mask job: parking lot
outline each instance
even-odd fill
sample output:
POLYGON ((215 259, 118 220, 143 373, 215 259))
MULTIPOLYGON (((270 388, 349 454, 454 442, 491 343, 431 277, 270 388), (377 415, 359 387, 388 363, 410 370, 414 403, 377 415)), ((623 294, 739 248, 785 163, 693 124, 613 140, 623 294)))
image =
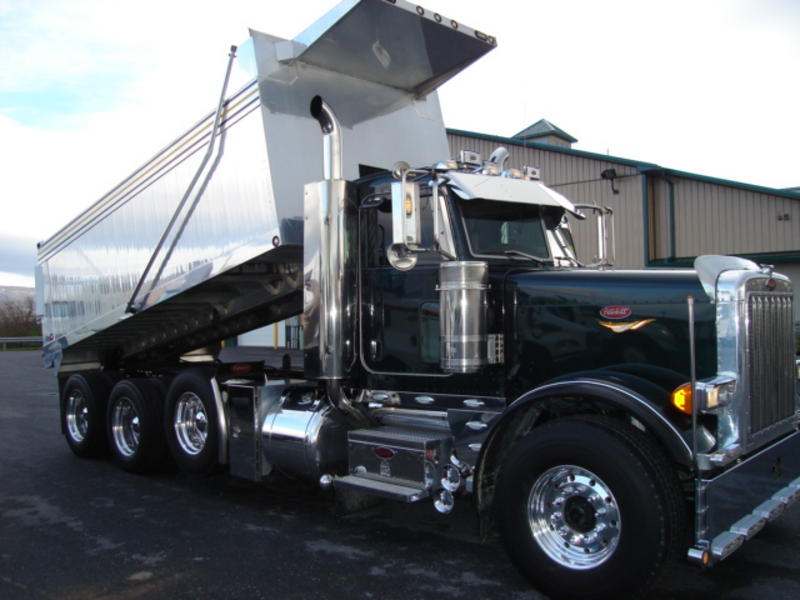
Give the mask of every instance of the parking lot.
MULTIPOLYGON (((169 471, 145 477, 122 472, 109 461, 74 458, 60 433, 54 373, 40 367, 38 352, 0 352, 0 598, 171 598, 361 598, 394 599, 434 598, 541 599, 512 568, 498 542, 479 543, 469 501, 461 501, 449 518, 437 514, 428 500, 412 505, 382 504, 348 516, 339 515, 330 496, 314 487, 282 478, 263 486, 241 482, 221 474, 200 478, 169 471)), ((800 506, 795 506, 728 560, 706 572, 684 563, 670 569, 650 599, 795 599, 800 597, 800 506)))

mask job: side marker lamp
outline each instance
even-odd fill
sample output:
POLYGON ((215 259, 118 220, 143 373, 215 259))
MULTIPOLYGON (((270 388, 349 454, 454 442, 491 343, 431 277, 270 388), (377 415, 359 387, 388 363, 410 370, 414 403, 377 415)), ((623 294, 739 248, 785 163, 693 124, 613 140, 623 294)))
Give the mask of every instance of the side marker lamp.
POLYGON ((670 403, 679 411, 690 416, 693 411, 693 402, 692 383, 686 383, 673 390, 670 396, 670 403))

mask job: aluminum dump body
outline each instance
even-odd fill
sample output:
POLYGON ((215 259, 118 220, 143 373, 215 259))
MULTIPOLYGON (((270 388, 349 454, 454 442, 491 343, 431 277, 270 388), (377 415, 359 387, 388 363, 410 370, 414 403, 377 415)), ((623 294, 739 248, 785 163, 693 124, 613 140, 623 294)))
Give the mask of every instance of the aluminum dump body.
POLYGON ((291 42, 255 31, 239 49, 236 61, 253 77, 249 83, 226 98, 211 160, 203 167, 215 117, 211 112, 51 238, 39 245, 37 288, 47 365, 102 363, 126 358, 173 357, 302 311, 303 185, 322 178, 323 162, 320 127, 308 108, 316 95, 337 109, 343 128, 344 177, 356 180, 366 167, 390 169, 399 159, 420 165, 447 159, 447 141, 435 88, 495 46, 493 38, 401 0, 346 0, 291 42))

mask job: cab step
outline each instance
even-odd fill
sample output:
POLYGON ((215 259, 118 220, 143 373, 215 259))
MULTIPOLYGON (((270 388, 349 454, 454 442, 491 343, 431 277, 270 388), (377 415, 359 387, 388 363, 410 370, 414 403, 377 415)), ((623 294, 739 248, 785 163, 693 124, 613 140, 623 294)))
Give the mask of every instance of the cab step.
POLYGON ((427 489, 382 480, 370 479, 356 475, 347 475, 349 476, 338 477, 334 479, 334 488, 340 488, 349 489, 382 497, 397 501, 409 503, 424 499, 430 495, 427 489))

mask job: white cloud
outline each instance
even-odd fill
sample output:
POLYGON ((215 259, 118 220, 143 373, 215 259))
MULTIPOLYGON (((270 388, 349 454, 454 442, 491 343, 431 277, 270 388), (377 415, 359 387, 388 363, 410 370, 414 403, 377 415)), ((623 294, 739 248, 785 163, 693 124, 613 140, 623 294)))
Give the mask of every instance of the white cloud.
POLYGON ((34 287, 34 280, 33 276, 24 276, 14 273, 9 273, 0 271, 0 286, 21 287, 34 287))

